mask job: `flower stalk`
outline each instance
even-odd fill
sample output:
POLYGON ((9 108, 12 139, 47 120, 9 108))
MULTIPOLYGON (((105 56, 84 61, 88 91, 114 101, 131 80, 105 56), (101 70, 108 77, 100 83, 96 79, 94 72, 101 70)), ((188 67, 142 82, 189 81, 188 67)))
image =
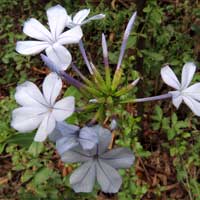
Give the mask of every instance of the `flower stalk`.
POLYGON ((154 101, 161 100, 165 99, 172 98, 172 94, 168 93, 166 94, 160 95, 151 97, 141 98, 139 98, 132 101, 135 103, 143 102, 154 101))
POLYGON ((91 67, 88 59, 84 48, 83 42, 81 39, 79 42, 79 48, 83 58, 88 69, 91 75, 93 74, 93 71, 91 67))

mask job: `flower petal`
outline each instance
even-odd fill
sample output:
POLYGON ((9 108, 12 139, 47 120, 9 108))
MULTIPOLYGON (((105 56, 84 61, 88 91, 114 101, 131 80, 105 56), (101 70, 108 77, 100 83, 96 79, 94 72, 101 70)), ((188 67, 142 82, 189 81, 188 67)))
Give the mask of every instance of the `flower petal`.
POLYGON ((46 108, 38 107, 22 107, 15 109, 12 113, 12 117, 11 126, 15 129, 21 132, 28 132, 33 130, 37 128, 43 119, 47 111, 47 109, 46 108))
POLYGON ((164 82, 168 85, 175 89, 179 90, 181 86, 179 81, 178 80, 176 76, 169 66, 166 66, 162 68, 161 71, 161 75, 164 82))
POLYGON ((82 37, 83 35, 82 30, 80 26, 76 26, 76 27, 69 29, 71 30, 66 31, 59 36, 57 42, 62 45, 67 44, 71 44, 78 43, 82 37))
POLYGON ((92 192, 93 187, 95 182, 95 175, 96 171, 95 169, 96 163, 91 160, 85 163, 80 167, 74 171, 72 175, 70 177, 70 184, 71 184, 74 191, 77 192, 92 192))
POLYGON ((46 42, 38 41, 18 41, 16 45, 16 51, 21 54, 26 55, 32 55, 40 53, 42 51, 48 47, 50 45, 46 42))
POLYGON ((55 43, 55 44, 47 48, 46 51, 47 56, 57 65, 59 69, 63 71, 67 69, 71 63, 72 59, 70 52, 64 47, 61 45, 57 43, 55 43))
POLYGON ((184 96, 188 96, 192 97, 192 98, 197 100, 200 101, 200 83, 197 83, 189 87, 184 90, 183 89, 183 94, 184 96))
POLYGON ((78 132, 80 128, 77 126, 65 123, 66 122, 58 122, 57 125, 57 129, 59 130, 63 137, 66 137, 74 135, 78 132))
POLYGON ((54 106, 52 105, 56 102, 55 101, 59 94, 62 88, 62 81, 61 79, 56 73, 52 72, 49 75, 48 74, 44 80, 42 87, 44 96, 49 105, 54 106))
POLYGON ((56 126, 54 130, 48 135, 49 140, 55 143, 56 141, 63 137, 59 130, 57 128, 57 123, 56 126))
POLYGON ((34 141, 41 142, 43 142, 47 137, 54 129, 56 124, 56 122, 53 115, 51 113, 47 113, 41 123, 34 138, 34 141))
POLYGON ((75 109, 75 100, 73 96, 68 96, 70 97, 66 97, 55 103, 55 105, 54 105, 52 114, 53 114, 57 122, 58 121, 62 121, 66 119, 67 118, 72 115, 75 109))
POLYGON ((50 27, 51 33, 55 41, 56 39, 57 41, 57 37, 61 34, 61 32, 64 30, 67 18, 67 13, 65 9, 61 6, 59 5, 57 5, 52 7, 47 10, 48 23, 50 27))
POLYGON ((118 149, 113 149, 107 152, 100 156, 100 159, 104 162, 116 169, 123 168, 129 168, 133 163, 135 159, 132 152, 129 149, 125 148, 116 148, 118 149))
POLYGON ((33 106, 42 107, 47 105, 47 103, 44 98, 37 86, 33 83, 29 81, 27 81, 22 84, 18 85, 16 89, 15 98, 18 104, 22 105, 23 106, 33 106))
POLYGON ((195 115, 200 116, 200 102, 198 101, 197 101, 191 97, 187 96, 183 96, 183 99, 186 104, 192 111, 195 115))
POLYGON ((77 25, 73 23, 72 18, 72 16, 70 15, 67 16, 66 27, 70 29, 76 26, 77 26, 77 25))
POLYGON ((40 54, 41 58, 44 63, 51 71, 56 73, 59 74, 60 74, 60 69, 59 68, 49 57, 44 55, 45 54, 40 54))
POLYGON ((56 143, 56 148, 59 154, 62 155, 62 154, 70 149, 79 145, 79 141, 78 143, 77 137, 76 135, 72 136, 72 135, 67 137, 63 137, 57 140, 56 143))
POLYGON ((96 152, 100 155, 106 151, 107 151, 112 138, 112 136, 111 132, 107 129, 101 127, 101 126, 98 125, 93 128, 96 133, 98 136, 98 152, 96 152))
POLYGON ((183 100, 183 96, 181 92, 177 91, 172 91, 168 93, 172 94, 172 102, 174 106, 178 109, 183 100))
POLYGON ((93 157, 88 153, 90 152, 83 151, 83 149, 79 146, 80 147, 76 147, 68 151, 64 152, 61 156, 61 160, 66 163, 84 162, 91 160, 92 160, 93 157))
POLYGON ((181 89, 183 89, 187 88, 192 80, 193 77, 196 70, 196 65, 195 67, 194 63, 189 62, 187 63, 183 66, 182 74, 181 83, 181 89))
POLYGON ((35 39, 44 41, 49 42, 53 41, 52 40, 52 37, 50 32, 46 29, 46 27, 42 25, 39 21, 33 18, 32 18, 28 20, 24 23, 24 25, 23 32, 27 35, 35 39))
POLYGON ((105 163, 100 160, 99 159, 97 165, 96 163, 97 176, 97 180, 100 185, 103 192, 108 193, 114 193, 118 192, 120 187, 122 183, 122 179, 121 177, 116 170, 112 167, 105 163))
POLYGON ((78 12, 76 14, 73 18, 73 23, 78 24, 76 25, 80 25, 83 21, 89 14, 90 13, 90 9, 84 9, 82 10, 81 10, 78 12))
POLYGON ((85 127, 80 130, 79 139, 78 139, 80 143, 84 150, 91 149, 97 144, 98 140, 97 134, 94 132, 92 127, 85 127))
POLYGON ((105 17, 105 14, 99 14, 95 15, 86 20, 85 20, 80 24, 82 25, 87 23, 93 20, 97 20, 102 19, 105 17))
POLYGON ((49 135, 50 140, 56 142, 56 147, 59 153, 61 154, 73 147, 77 146, 79 144, 78 139, 78 135, 79 127, 77 126, 71 125, 64 122, 57 122, 56 127, 53 132, 49 135))
POLYGON ((53 132, 49 135, 49 139, 54 142, 59 139, 65 137, 71 137, 76 135, 77 138, 78 136, 79 127, 74 125, 68 124, 64 122, 58 122, 57 121, 56 126, 53 132))

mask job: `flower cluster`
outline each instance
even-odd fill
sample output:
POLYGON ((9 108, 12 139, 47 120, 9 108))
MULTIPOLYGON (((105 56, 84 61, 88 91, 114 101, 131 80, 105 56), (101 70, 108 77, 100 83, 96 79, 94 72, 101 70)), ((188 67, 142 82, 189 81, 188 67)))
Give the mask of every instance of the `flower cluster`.
POLYGON ((60 70, 66 70, 69 66, 72 60, 71 54, 63 45, 75 44, 79 42, 83 35, 82 31, 80 26, 92 20, 104 18, 103 14, 96 15, 84 21, 84 20, 88 15, 90 11, 89 9, 85 9, 80 11, 74 16, 72 21, 71 16, 67 15, 66 10, 62 6, 58 5, 48 9, 47 12, 48 23, 50 31, 44 26, 36 19, 32 18, 25 22, 24 26, 23 31, 26 35, 39 41, 32 40, 30 41, 18 41, 16 47, 16 51, 21 54, 26 55, 30 55, 37 54, 45 50, 46 54, 52 61, 56 63, 56 64, 60 70), (64 32, 65 27, 71 28, 64 32))
MULTIPOLYGON (((105 116, 112 121, 110 127, 111 131, 117 127, 117 123, 116 119, 112 120, 116 106, 128 103, 136 103, 170 98, 177 109, 183 101, 192 110, 195 115, 200 116, 200 83, 189 86, 195 73, 196 67, 193 63, 186 63, 183 68, 182 73, 181 84, 178 80, 176 76, 170 67, 166 66, 161 69, 161 76, 164 82, 176 90, 158 96, 142 98, 133 98, 132 94, 126 97, 139 81, 139 77, 127 85, 122 86, 122 70, 121 66, 126 47, 127 41, 136 19, 136 11, 132 16, 127 26, 124 34, 117 65, 113 76, 109 67, 108 52, 105 35, 102 33, 102 46, 105 69, 104 78, 93 63, 88 60, 81 37, 83 37, 81 26, 93 20, 102 19, 105 15, 99 14, 87 19, 85 18, 89 15, 90 9, 84 9, 80 11, 73 16, 67 14, 66 10, 62 6, 58 5, 47 10, 47 17, 50 31, 37 20, 32 18, 25 22, 23 32, 30 37, 37 40, 25 41, 18 41, 16 47, 16 51, 24 55, 31 55, 39 53, 45 50, 46 55, 41 54, 42 59, 52 72, 46 76, 42 85, 42 94, 38 87, 33 83, 29 81, 17 86, 15 97, 16 101, 21 107, 15 109, 12 113, 12 119, 11 126, 20 132, 25 133, 37 129, 34 141, 42 142, 47 138, 56 143, 56 148, 61 157, 62 161, 66 163, 72 163, 76 162, 83 163, 70 177, 70 183, 75 192, 91 192, 96 180, 100 186, 102 191, 108 193, 117 193, 122 183, 122 180, 117 170, 121 168, 128 168, 134 163, 134 157, 132 152, 126 148, 121 148, 111 149, 114 145, 112 139, 112 134, 110 130, 103 127, 101 119, 105 120, 105 116), (87 105, 83 108, 97 110, 95 117, 91 121, 93 122, 81 127, 66 123, 65 120, 75 112, 75 98, 72 96, 64 97, 63 99, 56 101, 62 89, 62 79, 79 89, 87 100, 87 105), (78 68, 73 64, 71 54, 65 45, 78 44, 81 53, 92 78, 91 80, 81 73, 78 68), (78 81, 64 71, 70 66, 78 74, 83 82, 78 81), (110 115, 106 112, 109 110, 110 115)), ((79 107, 77 110, 82 111, 79 107)))

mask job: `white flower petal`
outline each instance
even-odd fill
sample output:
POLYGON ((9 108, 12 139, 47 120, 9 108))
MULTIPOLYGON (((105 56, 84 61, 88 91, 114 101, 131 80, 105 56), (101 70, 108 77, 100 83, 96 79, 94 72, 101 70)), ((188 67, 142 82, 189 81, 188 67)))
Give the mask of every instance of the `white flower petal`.
POLYGON ((54 106, 52 105, 56 102, 55 101, 59 94, 62 88, 62 82, 61 78, 55 73, 53 72, 51 73, 47 76, 46 77, 44 80, 42 87, 44 96, 49 105, 54 106))
POLYGON ((181 86, 179 81, 178 80, 176 76, 169 66, 166 66, 161 69, 161 74, 162 78, 165 83, 173 88, 178 89, 176 90, 180 89, 181 86))
POLYGON ((43 107, 21 107, 14 110, 13 109, 12 115, 12 119, 11 126, 15 129, 21 132, 26 132, 31 131, 37 128, 41 122, 45 115, 47 111, 47 109, 43 107))
POLYGON ((75 100, 73 96, 68 96, 70 97, 66 97, 55 103, 54 107, 53 108, 52 114, 53 114, 57 122, 58 121, 62 121, 66 119, 68 117, 72 115, 75 109, 75 100))
POLYGON ((24 23, 24 25, 23 32, 27 35, 35 39, 41 40, 43 41, 50 42, 52 39, 50 32, 46 29, 46 27, 42 25, 39 21, 33 18, 32 18, 28 20, 24 23))
POLYGON ((93 20, 97 20, 102 19, 106 16, 103 14, 97 14, 99 15, 95 15, 86 20, 85 20, 80 24, 82 25, 87 23, 93 20))
POLYGON ((172 101, 174 106, 178 109, 183 100, 182 96, 178 96, 180 97, 173 98, 172 101))
POLYGON ((48 23, 50 27, 51 33, 55 41, 57 38, 63 30, 64 30, 67 18, 67 14, 65 9, 61 6, 59 5, 55 5, 57 6, 52 7, 47 10, 48 23))
POLYGON ((66 27, 69 23, 72 23, 72 16, 71 15, 67 15, 66 27))
POLYGON ((80 25, 83 21, 89 14, 90 13, 90 9, 84 9, 82 10, 81 10, 78 12, 76 14, 73 18, 73 23, 78 24, 76 25, 80 25))
POLYGON ((46 106, 47 104, 43 96, 37 86, 33 83, 29 81, 27 81, 22 84, 18 85, 16 89, 15 98, 18 104, 22 105, 23 106, 46 106))
POLYGON ((49 46, 48 42, 36 41, 18 41, 16 45, 16 51, 21 54, 26 55, 38 54, 39 53, 45 49, 49 46))
POLYGON ((184 90, 183 89, 183 94, 184 96, 188 96, 192 97, 192 98, 197 100, 200 101, 200 83, 197 83, 189 87, 184 90))
POLYGON ((184 101, 187 105, 192 111, 195 115, 200 116, 200 102, 195 100, 192 98, 188 96, 183 96, 183 99, 184 101))
POLYGON ((78 43, 82 37, 83 35, 82 30, 80 26, 76 26, 76 27, 69 29, 71 30, 66 31, 59 36, 57 42, 60 44, 69 44, 78 43))
POLYGON ((56 122, 54 117, 50 112, 46 114, 40 125, 34 138, 34 141, 41 142, 45 140, 47 138, 48 134, 50 134, 54 129, 56 125, 56 122))
POLYGON ((178 109, 183 100, 183 98, 181 92, 177 91, 173 91, 168 93, 172 94, 172 101, 174 106, 178 109))
POLYGON ((181 85, 181 89, 183 89, 187 88, 192 80, 193 77, 196 70, 196 65, 195 67, 194 63, 188 62, 190 63, 187 63, 183 66, 182 73, 181 85))
POLYGON ((69 15, 67 16, 66 27, 70 29, 76 26, 77 26, 77 25, 73 23, 71 14, 69 17, 69 15))
POLYGON ((55 45, 49 47, 49 48, 46 49, 46 53, 49 58, 58 66, 59 70, 63 70, 62 71, 66 70, 71 63, 72 59, 70 52, 64 47, 57 43, 53 44, 55 45))

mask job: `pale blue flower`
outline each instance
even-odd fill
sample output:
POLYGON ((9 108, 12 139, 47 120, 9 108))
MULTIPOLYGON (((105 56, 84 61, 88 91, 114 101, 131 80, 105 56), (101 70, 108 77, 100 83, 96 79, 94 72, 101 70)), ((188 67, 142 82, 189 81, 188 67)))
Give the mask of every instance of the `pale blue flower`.
POLYGON ((70 177, 70 183, 75 192, 91 192, 96 180, 100 186, 103 192, 110 193, 114 193, 118 192, 120 187, 122 183, 122 179, 117 170, 121 168, 128 168, 132 165, 134 161, 134 157, 132 153, 129 149, 125 148, 118 148, 109 150, 109 145, 113 136, 109 130, 98 125, 93 127, 92 126, 93 131, 97 134, 98 138, 98 142, 93 149, 89 150, 85 150, 80 146, 71 149, 71 150, 63 152, 61 155, 61 159, 66 163, 71 163, 80 162, 84 164, 74 171, 70 177))

